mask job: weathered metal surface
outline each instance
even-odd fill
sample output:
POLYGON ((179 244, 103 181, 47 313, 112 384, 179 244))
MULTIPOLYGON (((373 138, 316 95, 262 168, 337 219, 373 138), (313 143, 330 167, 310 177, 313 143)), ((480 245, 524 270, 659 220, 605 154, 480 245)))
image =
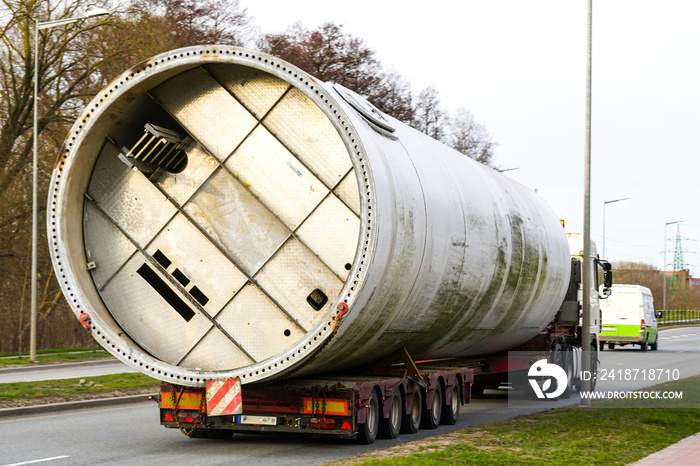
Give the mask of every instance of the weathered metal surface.
POLYGON ((240 377, 243 384, 284 375, 329 371, 371 362, 405 347, 414 358, 459 357, 503 350, 533 338, 556 314, 568 283, 569 257, 566 236, 553 212, 531 191, 372 108, 358 96, 316 80, 295 67, 268 55, 235 47, 215 46, 182 49, 163 54, 125 73, 100 93, 73 127, 53 176, 48 224, 54 266, 64 292, 77 315, 90 314, 92 335, 119 359, 159 379, 200 387, 206 380, 240 377), (179 150, 187 155, 187 166, 175 174, 167 164, 155 171, 142 171, 125 163, 124 151, 138 142, 147 123, 184 137, 179 150))

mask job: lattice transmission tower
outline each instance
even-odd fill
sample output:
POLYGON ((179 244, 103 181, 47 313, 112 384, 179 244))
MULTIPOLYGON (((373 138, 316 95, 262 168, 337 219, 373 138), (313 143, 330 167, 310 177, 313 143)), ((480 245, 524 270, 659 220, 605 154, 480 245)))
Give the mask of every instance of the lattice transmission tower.
POLYGON ((685 288, 686 282, 685 271, 688 265, 683 261, 683 252, 689 252, 682 249, 682 238, 680 234, 680 225, 677 225, 677 232, 675 242, 675 247, 673 267, 673 272, 671 280, 670 290, 673 291, 685 288))

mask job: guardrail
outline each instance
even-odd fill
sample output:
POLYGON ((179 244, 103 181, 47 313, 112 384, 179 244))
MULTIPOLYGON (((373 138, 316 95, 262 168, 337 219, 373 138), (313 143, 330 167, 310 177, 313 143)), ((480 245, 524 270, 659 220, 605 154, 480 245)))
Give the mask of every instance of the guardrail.
POLYGON ((657 322, 659 326, 667 326, 689 324, 700 324, 700 310, 668 310, 658 311, 656 312, 662 312, 663 316, 661 318, 657 318, 657 322))

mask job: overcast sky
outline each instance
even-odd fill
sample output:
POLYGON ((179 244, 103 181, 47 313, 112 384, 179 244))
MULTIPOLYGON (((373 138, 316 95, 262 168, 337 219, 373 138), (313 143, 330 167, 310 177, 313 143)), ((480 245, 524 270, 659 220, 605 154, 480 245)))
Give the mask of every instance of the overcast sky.
MULTIPOLYGON (((505 174, 539 193, 566 223, 568 232, 583 232, 583 207, 587 0, 439 0, 427 1, 355 0, 351 2, 264 0, 240 0, 263 32, 280 32, 297 20, 312 29, 327 20, 344 25, 344 31, 363 39, 386 68, 394 69, 409 79, 416 92, 430 85, 438 89, 445 110, 468 107, 498 142, 496 162, 501 168, 518 168, 505 174)), ((606 204, 605 212, 605 257, 612 261, 638 261, 663 267, 663 250, 667 248, 666 262, 671 271, 674 257, 676 226, 664 224, 680 220, 685 262, 695 274, 700 274, 700 218, 697 205, 700 199, 700 0, 596 0, 593 6, 592 180, 592 237, 602 254, 604 201, 630 197, 626 201, 606 204)))

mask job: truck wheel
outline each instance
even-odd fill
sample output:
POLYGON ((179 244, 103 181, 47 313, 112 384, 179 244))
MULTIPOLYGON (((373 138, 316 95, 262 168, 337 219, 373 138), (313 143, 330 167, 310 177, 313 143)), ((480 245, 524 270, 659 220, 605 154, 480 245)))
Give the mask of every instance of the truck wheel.
POLYGON ((641 343, 640 347, 642 352, 646 352, 648 348, 648 345, 646 341, 642 343, 641 343))
POLYGON ((573 352, 570 347, 566 346, 564 353, 564 369, 567 376, 566 387, 560 398, 565 399, 569 399, 573 391, 574 385, 573 358, 573 352))
POLYGON ((367 404, 366 410, 367 410, 365 423, 359 425, 357 439, 358 443, 367 445, 371 444, 376 440, 379 428, 379 423, 380 413, 379 409, 380 405, 376 389, 373 389, 367 404))
POLYGON ((380 438, 394 439, 398 436, 402 420, 402 408, 403 406, 401 393, 399 389, 395 389, 390 400, 390 409, 388 418, 380 417, 379 434, 380 438))
POLYGON ((603 351, 605 346, 605 342, 604 341, 600 341, 599 344, 599 351, 603 351))
POLYGON ((421 423, 422 413, 422 399, 421 395, 417 390, 411 395, 412 402, 410 411, 406 414, 402 414, 401 433, 412 434, 418 432, 421 423))
POLYGON ((233 431, 229 430, 221 429, 206 429, 206 437, 210 439, 221 439, 226 440, 231 439, 233 435, 233 431))
POLYGON ((656 351, 658 348, 658 336, 657 339, 654 343, 649 346, 651 346, 651 350, 656 351))
POLYGON ((591 367, 591 375, 592 373, 590 388, 591 386, 591 391, 594 391, 597 383, 597 372, 598 364, 597 345, 593 344, 590 348, 591 356, 590 369, 591 367))
POLYGON ((425 404, 427 408, 423 411, 421 427, 428 429, 436 429, 438 426, 440 421, 443 403, 443 393, 441 384, 439 382, 433 392, 432 402, 428 405, 427 401, 425 404))
POLYGON ((198 439, 205 438, 209 438, 207 432, 207 430, 201 429, 195 429, 195 430, 191 432, 188 436, 190 438, 194 438, 198 439))
POLYGON ((615 348, 615 344, 613 343, 608 343, 608 349, 613 350, 615 348))
POLYGON ((458 419, 461 401, 459 381, 457 379, 449 391, 449 394, 446 393, 446 400, 448 404, 443 407, 440 422, 444 425, 455 425, 458 419))

